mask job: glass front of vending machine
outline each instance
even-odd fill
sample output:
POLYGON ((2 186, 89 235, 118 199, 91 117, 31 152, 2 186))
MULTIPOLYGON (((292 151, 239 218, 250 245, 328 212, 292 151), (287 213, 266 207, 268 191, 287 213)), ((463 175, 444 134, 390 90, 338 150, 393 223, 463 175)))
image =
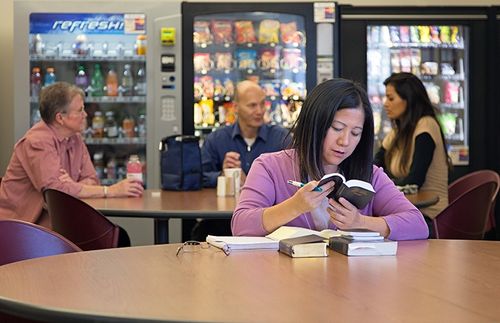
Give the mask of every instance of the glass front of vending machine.
POLYGON ((319 21, 333 25, 335 21, 335 2, 321 6, 311 3, 260 3, 258 7, 250 3, 218 3, 208 6, 206 4, 185 2, 182 7, 184 33, 193 33, 192 41, 185 39, 183 50, 185 57, 192 57, 192 63, 187 62, 183 67, 184 96, 183 127, 184 133, 202 136, 220 127, 233 124, 236 120, 234 94, 238 81, 249 80, 259 83, 266 93, 266 109, 265 122, 290 128, 299 114, 307 92, 316 85, 317 59, 316 43, 317 39, 317 28, 319 21))
POLYGON ((422 80, 431 101, 441 112, 438 117, 449 147, 449 151, 455 165, 468 164, 468 119, 466 114, 468 105, 468 87, 466 75, 468 75, 468 50, 469 31, 467 26, 459 25, 372 25, 368 24, 367 29, 367 90, 374 110, 375 128, 375 134, 380 141, 391 130, 391 122, 387 117, 383 108, 383 103, 385 92, 384 80, 393 73, 405 72, 412 73, 422 80))
POLYGON ((79 86, 85 94, 86 125, 82 132, 98 176, 103 184, 112 184, 126 177, 126 163, 130 155, 137 155, 145 165, 146 159, 146 97, 147 93, 146 76, 146 33, 145 14, 107 13, 31 13, 29 17, 30 108, 30 126, 40 120, 38 101, 41 89, 57 81, 64 81, 79 86))

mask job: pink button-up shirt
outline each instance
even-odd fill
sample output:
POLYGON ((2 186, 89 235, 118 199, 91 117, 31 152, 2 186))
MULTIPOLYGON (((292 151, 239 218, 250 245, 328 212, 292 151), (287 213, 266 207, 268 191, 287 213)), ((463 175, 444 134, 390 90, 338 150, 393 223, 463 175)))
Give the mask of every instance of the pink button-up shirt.
POLYGON ((0 218, 13 218, 36 223, 43 208, 43 197, 42 193, 45 188, 57 189, 76 196, 81 191, 83 184, 96 185, 100 183, 97 177, 86 146, 79 133, 67 138, 59 137, 54 129, 42 120, 31 128, 16 144, 5 175, 2 180, 0 188, 0 218), (74 182, 62 182, 58 179, 61 175, 60 169, 66 170, 74 182))

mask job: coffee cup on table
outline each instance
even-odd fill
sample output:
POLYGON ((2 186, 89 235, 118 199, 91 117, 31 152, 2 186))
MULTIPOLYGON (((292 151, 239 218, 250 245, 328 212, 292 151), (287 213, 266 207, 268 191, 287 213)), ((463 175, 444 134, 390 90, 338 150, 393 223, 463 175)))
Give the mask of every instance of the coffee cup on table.
POLYGON ((219 176, 217 179, 217 196, 222 197, 229 195, 228 188, 228 178, 224 176, 219 176))
POLYGON ((241 175, 242 169, 240 168, 225 168, 223 172, 225 177, 229 178, 230 184, 229 183, 228 195, 232 195, 239 194, 240 190, 241 182, 241 175))

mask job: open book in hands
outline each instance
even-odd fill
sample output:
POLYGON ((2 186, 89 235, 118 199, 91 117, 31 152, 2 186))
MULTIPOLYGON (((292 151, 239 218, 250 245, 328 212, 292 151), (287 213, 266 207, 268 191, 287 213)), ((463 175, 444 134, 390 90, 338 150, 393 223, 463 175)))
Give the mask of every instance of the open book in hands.
POLYGON ((331 173, 323 176, 317 186, 318 187, 322 186, 330 181, 334 181, 335 183, 333 190, 328 194, 328 198, 332 198, 337 201, 338 201, 340 197, 343 197, 359 209, 361 209, 366 206, 373 197, 375 193, 373 186, 369 183, 361 180, 356 180, 354 179, 346 181, 345 177, 341 174, 337 173, 331 173))

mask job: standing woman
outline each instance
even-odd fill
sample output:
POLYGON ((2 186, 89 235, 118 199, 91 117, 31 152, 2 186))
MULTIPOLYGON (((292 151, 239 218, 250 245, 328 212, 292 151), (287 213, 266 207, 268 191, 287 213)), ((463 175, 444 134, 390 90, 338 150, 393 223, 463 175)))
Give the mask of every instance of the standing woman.
POLYGON ((383 82, 386 87, 386 99, 384 103, 384 107, 388 117, 392 120, 393 130, 384 138, 381 148, 375 156, 375 163, 385 169, 396 185, 404 186, 410 184, 418 185, 420 191, 431 191, 439 196, 439 203, 421 210, 429 224, 448 204, 448 172, 451 165, 446 150, 446 144, 442 130, 436 117, 438 111, 431 103, 423 83, 414 75, 410 73, 394 73, 383 82))
POLYGON ((425 239, 428 235, 428 229, 421 213, 398 190, 382 169, 373 165, 373 148, 374 134, 372 110, 366 92, 357 84, 345 79, 333 79, 321 83, 308 94, 293 130, 292 149, 263 154, 255 160, 248 174, 232 219, 232 231, 234 235, 248 235, 263 236, 284 225, 320 230, 337 228, 341 229, 364 228, 379 232, 383 236, 393 240, 425 239), (323 185, 321 193, 315 189, 321 176, 334 172, 342 173, 346 179, 357 179, 370 182, 376 191, 373 199, 363 209, 359 209, 341 197, 338 202, 327 198, 333 187, 334 181, 323 185), (300 188, 287 184, 287 180, 300 181, 307 184, 300 188))

